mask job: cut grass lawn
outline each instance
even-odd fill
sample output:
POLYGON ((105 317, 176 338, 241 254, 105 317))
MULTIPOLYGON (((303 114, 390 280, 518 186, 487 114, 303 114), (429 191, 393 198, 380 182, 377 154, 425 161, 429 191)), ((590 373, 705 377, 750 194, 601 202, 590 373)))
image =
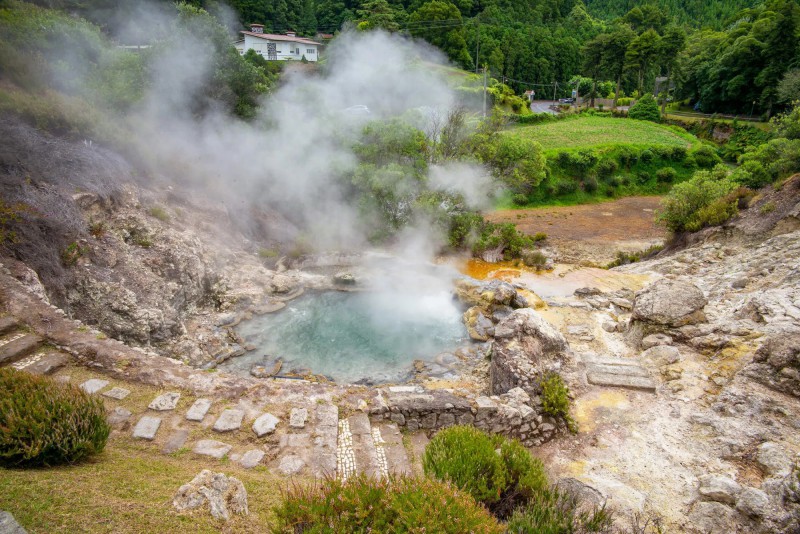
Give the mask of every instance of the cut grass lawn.
POLYGON ((505 133, 535 140, 541 143, 546 152, 562 149, 579 148, 594 148, 615 145, 628 145, 644 147, 657 146, 687 146, 698 142, 697 138, 690 134, 677 128, 639 120, 592 116, 582 116, 559 121, 530 125, 521 125, 509 129, 505 133))

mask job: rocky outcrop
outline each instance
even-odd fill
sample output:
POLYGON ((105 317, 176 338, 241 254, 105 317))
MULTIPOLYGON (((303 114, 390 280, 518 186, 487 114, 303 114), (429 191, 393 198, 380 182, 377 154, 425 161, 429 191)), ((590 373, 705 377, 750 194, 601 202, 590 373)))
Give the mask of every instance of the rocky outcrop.
POLYGON ((707 301, 702 291, 696 286, 687 282, 663 279, 655 282, 643 290, 636 293, 633 306, 633 320, 655 325, 674 328, 704 322, 706 317, 703 311, 707 301))
POLYGON ((493 280, 483 283, 467 278, 455 281, 455 295, 464 304, 470 306, 477 306, 490 315, 496 310, 504 308, 515 309, 527 307, 528 303, 511 284, 498 280, 493 280))
POLYGON ((547 372, 559 370, 566 359, 569 346, 563 335, 545 320, 535 311, 529 308, 516 310, 495 327, 495 340, 492 351, 492 358, 490 368, 490 391, 496 395, 505 393, 518 386, 531 395, 537 395, 539 391, 539 381, 547 372))
POLYGON ((756 351, 752 363, 745 368, 744 373, 758 382, 778 391, 800 397, 800 333, 785 333, 787 334, 769 336, 756 351))
POLYGON ((241 481, 233 477, 228 477, 222 473, 213 473, 208 470, 203 470, 190 482, 180 487, 173 500, 173 506, 179 512, 196 509, 207 504, 210 512, 214 518, 229 521, 231 512, 242 515, 248 515, 247 493, 241 481))

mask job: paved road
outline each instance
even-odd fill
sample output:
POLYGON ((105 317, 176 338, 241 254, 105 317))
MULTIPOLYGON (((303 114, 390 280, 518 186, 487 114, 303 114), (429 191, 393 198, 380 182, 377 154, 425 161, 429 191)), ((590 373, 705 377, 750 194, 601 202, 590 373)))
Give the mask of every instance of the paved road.
POLYGON ((533 113, 542 113, 557 114, 554 110, 549 107, 557 103, 555 101, 535 100, 531 104, 531 109, 533 113))

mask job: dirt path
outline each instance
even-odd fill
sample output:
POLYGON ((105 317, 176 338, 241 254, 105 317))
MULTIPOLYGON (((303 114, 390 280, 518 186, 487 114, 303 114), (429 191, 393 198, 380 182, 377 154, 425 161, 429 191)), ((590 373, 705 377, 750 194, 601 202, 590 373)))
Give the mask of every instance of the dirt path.
POLYGON ((531 235, 541 232, 548 234, 548 244, 556 249, 559 263, 577 263, 597 265, 605 265, 614 259, 618 250, 631 252, 645 249, 652 245, 662 243, 668 233, 654 222, 655 211, 659 206, 662 197, 629 197, 604 203, 573 206, 507 210, 500 210, 486 214, 487 219, 496 223, 512 222, 522 231, 531 235))

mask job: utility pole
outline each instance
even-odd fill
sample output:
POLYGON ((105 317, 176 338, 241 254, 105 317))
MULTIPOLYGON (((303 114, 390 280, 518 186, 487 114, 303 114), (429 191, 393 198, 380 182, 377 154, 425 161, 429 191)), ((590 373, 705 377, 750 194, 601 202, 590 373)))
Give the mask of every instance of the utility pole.
POLYGON ((554 87, 553 100, 555 103, 556 99, 557 84, 558 86, 557 82, 554 82, 554 87))
POLYGON ((484 65, 483 71, 484 75, 483 92, 483 116, 485 120, 487 113, 487 70, 484 65))

